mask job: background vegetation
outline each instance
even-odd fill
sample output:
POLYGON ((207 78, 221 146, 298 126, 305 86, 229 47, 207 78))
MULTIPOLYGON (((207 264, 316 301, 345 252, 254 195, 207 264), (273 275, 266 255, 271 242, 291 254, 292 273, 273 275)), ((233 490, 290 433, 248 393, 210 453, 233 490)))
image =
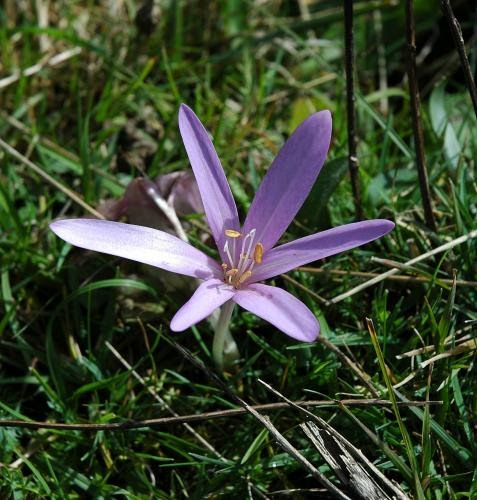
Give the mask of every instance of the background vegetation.
MULTIPOLYGON (((176 124, 180 102, 190 105, 211 132, 242 215, 272 159, 294 127, 313 111, 328 108, 333 112, 334 130, 327 171, 286 236, 294 237, 355 220, 348 170, 342 3, 336 0, 308 1, 78 1, 5 1, 0 9, 0 100, 0 264, 0 414, 2 418, 74 423, 104 423, 193 414, 236 407, 230 396, 170 344, 170 338, 183 345, 212 370, 210 326, 205 322, 182 334, 169 335, 169 320, 191 291, 191 285, 130 262, 69 247, 48 229, 48 223, 59 217, 92 215, 73 198, 75 193, 91 207, 122 196, 128 183, 144 173, 151 177, 189 167, 176 124)), ((232 328, 243 358, 236 372, 223 375, 228 389, 251 404, 279 401, 256 380, 263 379, 291 399, 391 398, 386 383, 396 386, 396 400, 442 401, 425 407, 373 405, 317 408, 312 411, 327 421, 405 492, 417 498, 473 498, 477 491, 475 421, 477 406, 475 355, 476 285, 476 245, 472 239, 402 270, 400 274, 332 305, 329 301, 390 266, 386 259, 403 263, 476 228, 477 190, 475 178, 476 122, 457 54, 437 1, 415 1, 418 70, 425 147, 437 233, 426 228, 417 177, 407 81, 404 1, 354 1, 357 138, 364 217, 394 219, 397 229, 377 242, 276 279, 276 283, 302 298, 321 320, 323 339, 313 345, 298 344, 243 310, 234 314, 232 328), (364 319, 372 318, 387 369, 382 370, 364 319)), ((91 432, 0 427, 0 498, 263 498, 327 496, 320 483, 282 449, 259 421, 247 414, 195 423, 162 425, 133 430, 91 432)), ((297 425, 305 418, 294 409, 267 412, 278 430, 332 482, 346 489, 297 425)), ((475 70, 475 14, 469 1, 452 3, 468 44, 471 67, 475 70)), ((199 243, 205 227, 199 215, 182 219, 190 238, 199 243)))

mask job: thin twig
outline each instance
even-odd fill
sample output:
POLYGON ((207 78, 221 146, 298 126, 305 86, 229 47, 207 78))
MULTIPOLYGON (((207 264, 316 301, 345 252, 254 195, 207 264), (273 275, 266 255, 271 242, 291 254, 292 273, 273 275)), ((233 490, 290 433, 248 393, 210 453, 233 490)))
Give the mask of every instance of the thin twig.
POLYGON ((100 219, 106 219, 103 215, 97 211, 87 203, 76 193, 63 185, 52 177, 29 159, 0 138, 0 147, 4 149, 8 153, 28 167, 53 186, 61 191, 91 214, 100 219))
MULTIPOLYGON (((46 147, 72 161, 76 163, 80 163, 80 158, 72 152, 64 148, 48 138, 41 136, 23 123, 14 117, 5 112, 0 110, 0 117, 4 119, 7 123, 16 129, 29 136, 29 140, 35 145, 39 144, 46 147)), ((120 187, 125 188, 124 184, 118 180, 118 178, 90 163, 88 167, 100 176, 106 179, 120 187)))
POLYGON ((327 339, 321 334, 317 339, 317 341, 336 354, 341 360, 343 362, 350 367, 350 368, 357 376, 367 387, 373 396, 377 397, 380 395, 371 382, 371 377, 367 374, 349 357, 345 354, 335 345, 327 339))
MULTIPOLYGON (((366 272, 331 269, 316 268, 307 266, 303 266, 296 269, 299 271, 314 273, 328 274, 332 276, 349 276, 369 279, 381 276, 381 273, 366 272)), ((425 283, 430 283, 435 281, 440 284, 448 285, 452 285, 453 281, 452 279, 443 279, 445 278, 434 279, 430 277, 420 276, 388 276, 386 279, 399 282, 420 284, 425 283)), ((456 285, 459 286, 477 287, 477 281, 460 280, 456 280, 456 285)), ((307 288, 302 285, 304 290, 305 291, 310 292, 307 288)), ((325 300, 327 306, 329 302, 325 300)))
MULTIPOLYGON (((99 424, 91 423, 70 423, 8 419, 0 419, 0 427, 13 427, 39 429, 92 431, 106 430, 117 431, 132 430, 146 428, 153 428, 162 426, 204 421, 221 418, 227 418, 241 416, 248 413, 247 409, 239 408, 186 415, 178 415, 169 408, 165 408, 177 416, 138 420, 131 420, 123 422, 99 424)), ((381 407, 387 407, 391 405, 391 401, 374 398, 372 399, 358 399, 293 401, 295 405, 305 408, 320 407, 370 407, 374 406, 381 407)), ((289 407, 288 403, 270 403, 266 404, 249 406, 257 411, 275 411, 284 409, 289 407)), ((414 407, 420 407, 428 404, 439 405, 441 401, 416 401, 401 402, 399 406, 414 407)))
POLYGON ((348 144, 348 159, 350 176, 354 202, 356 219, 361 220, 363 216, 360 187, 358 158, 357 157, 356 120, 354 86, 354 45, 353 22, 353 0, 344 0, 345 39, 345 62, 346 84, 347 120, 348 144))
POLYGON ((293 284, 293 285, 307 293, 314 298, 320 303, 324 305, 328 304, 327 303, 327 300, 305 286, 296 280, 285 274, 282 274, 281 277, 287 281, 293 284))
POLYGON ((420 99, 417 79, 416 60, 415 27, 414 23, 413 0, 406 0, 406 5, 405 9, 406 15, 406 36, 407 40, 408 72, 409 88, 411 107, 414 138, 416 154, 416 162, 420 189, 426 224, 431 230, 436 231, 437 229, 432 207, 432 203, 427 171, 424 148, 424 142, 420 114, 420 99))
POLYGON ((447 20, 460 60, 467 86, 473 106, 476 117, 477 117, 477 90, 470 65, 466 54, 464 41, 460 25, 454 14, 449 0, 441 0, 441 8, 447 20))
MULTIPOLYGON (((406 266, 412 265, 435 255, 451 249, 473 238, 477 237, 477 230, 473 230, 467 234, 455 239, 410 260, 403 264, 406 266)), ((400 269, 394 268, 351 289, 346 292, 335 297, 329 301, 329 304, 335 304, 367 288, 385 280, 386 279, 400 272, 400 269)))

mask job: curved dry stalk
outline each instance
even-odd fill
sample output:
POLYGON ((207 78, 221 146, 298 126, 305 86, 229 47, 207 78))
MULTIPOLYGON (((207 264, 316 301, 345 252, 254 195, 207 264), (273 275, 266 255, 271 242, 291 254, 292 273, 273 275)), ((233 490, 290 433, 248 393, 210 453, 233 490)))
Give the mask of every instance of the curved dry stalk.
POLYGON ((65 194, 73 201, 79 205, 96 218, 104 220, 106 218, 86 202, 75 192, 65 186, 52 177, 28 158, 4 141, 0 138, 0 147, 4 149, 9 154, 21 162, 53 186, 65 194))
POLYGON ((424 147, 424 143, 420 112, 420 97, 417 79, 416 60, 415 26, 414 21, 413 0, 406 0, 406 31, 407 45, 409 92, 411 105, 412 119, 416 157, 416 164, 418 173, 419 183, 426 224, 432 231, 436 232, 437 228, 433 212, 431 196, 427 171, 424 147))
POLYGON ((348 158, 349 168, 355 211, 356 220, 362 220, 363 216, 359 178, 359 167, 357 155, 356 120, 355 100, 354 89, 354 60, 355 62, 354 49, 353 16, 353 0, 344 0, 345 39, 345 62, 346 84, 347 117, 348 147, 348 158))

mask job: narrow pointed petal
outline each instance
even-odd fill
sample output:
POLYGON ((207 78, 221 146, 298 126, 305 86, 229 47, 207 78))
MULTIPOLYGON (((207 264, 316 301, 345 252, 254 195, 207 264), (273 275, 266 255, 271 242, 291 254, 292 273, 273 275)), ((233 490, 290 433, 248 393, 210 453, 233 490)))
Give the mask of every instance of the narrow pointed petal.
POLYGON ((178 311, 172 319, 170 326, 173 331, 182 331, 197 323, 208 316, 227 301, 233 297, 235 291, 231 286, 225 285, 223 281, 219 279, 211 279, 203 282, 197 289, 190 299, 178 311))
POLYGON ((319 324, 313 313, 298 299, 283 289, 262 284, 255 283, 248 286, 242 290, 238 290, 232 300, 245 309, 264 319, 291 337, 298 340, 306 342, 313 342, 319 334, 319 324))
POLYGON ((387 220, 377 219, 348 224, 334 228, 299 239, 274 248, 268 252, 261 265, 256 267, 253 274, 254 281, 261 281, 286 272, 300 266, 359 246, 372 241, 386 234, 394 228, 394 223, 387 220))
POLYGON ((164 232, 151 228, 129 224, 101 220, 87 219, 71 219, 69 220, 59 220, 50 224, 50 228, 61 238, 71 244, 79 247, 125 258, 157 267, 170 271, 202 279, 221 276, 221 268, 215 261, 200 251, 176 237, 164 232))
POLYGON ((244 233, 256 228, 256 241, 260 241, 266 250, 273 247, 293 219, 309 193, 325 160, 330 143, 332 126, 330 111, 322 111, 312 115, 299 126, 285 144, 273 162, 255 196, 244 224, 244 233))
POLYGON ((218 248, 222 255, 225 240, 224 230, 228 229, 239 230, 240 227, 236 205, 219 159, 212 143, 206 130, 192 110, 184 104, 180 106, 179 117, 179 126, 182 138, 199 188, 207 220, 218 248))

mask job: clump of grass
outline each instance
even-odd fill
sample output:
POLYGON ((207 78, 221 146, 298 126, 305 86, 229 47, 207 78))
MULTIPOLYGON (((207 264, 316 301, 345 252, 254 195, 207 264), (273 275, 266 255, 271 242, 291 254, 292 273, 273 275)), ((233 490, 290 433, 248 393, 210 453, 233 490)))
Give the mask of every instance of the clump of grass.
MULTIPOLYGON (((426 228, 415 169, 404 54, 404 9, 386 2, 354 2, 356 104, 362 209, 367 218, 386 217, 397 221, 396 230, 385 239, 275 280, 305 301, 320 319, 323 337, 313 345, 296 345, 253 316, 242 312, 233 316, 232 328, 243 357, 236 373, 225 374, 226 391, 169 344, 169 319, 189 292, 186 287, 132 263, 69 248, 48 230, 48 223, 57 217, 90 215, 103 200, 120 197, 131 180, 146 172, 150 177, 189 167, 176 125, 178 104, 188 102, 211 131, 243 214, 270 161, 293 128, 312 111, 327 107, 333 111, 334 130, 327 170, 289 231, 289 237, 352 221, 355 213, 347 171, 346 101, 343 68, 343 13, 340 1, 323 4, 244 3, 231 1, 206 4, 185 2, 100 4, 35 2, 37 7, 11 1, 1 8, 0 51, 4 54, 0 87, 2 95, 0 197, 0 418, 98 424, 210 412, 238 406, 232 394, 251 404, 277 402, 257 378, 263 379, 291 400, 376 398, 393 401, 393 408, 379 404, 318 407, 313 410, 358 449, 407 494, 420 498, 472 497, 476 492, 474 422, 477 403, 475 392, 476 248, 472 238, 401 270, 399 274, 340 301, 331 301, 360 283, 475 230, 477 204, 475 119, 443 17, 425 2, 415 2, 417 42, 421 96, 424 139, 437 232, 426 228), (407 406, 408 401, 441 401, 427 406, 407 406), (373 319, 376 332, 370 337, 364 317, 373 319), (437 24, 440 30, 436 38, 429 35, 437 24)), ((127 498, 279 497, 285 490, 299 498, 322 487, 294 458, 276 446, 269 431, 252 416, 243 415, 117 431, 42 430, 0 426, 0 497, 61 498, 123 496, 127 498)), ((268 412, 274 425, 323 476, 345 492, 345 487, 298 427, 305 417, 295 410, 283 409, 268 412)), ((173 339, 211 367, 211 331, 206 321, 173 339)), ((191 217, 189 237, 200 244, 201 219, 191 217)), ((464 5, 455 13, 465 21, 470 9, 464 5)), ((471 26, 463 22, 464 38, 471 36, 471 26)))

